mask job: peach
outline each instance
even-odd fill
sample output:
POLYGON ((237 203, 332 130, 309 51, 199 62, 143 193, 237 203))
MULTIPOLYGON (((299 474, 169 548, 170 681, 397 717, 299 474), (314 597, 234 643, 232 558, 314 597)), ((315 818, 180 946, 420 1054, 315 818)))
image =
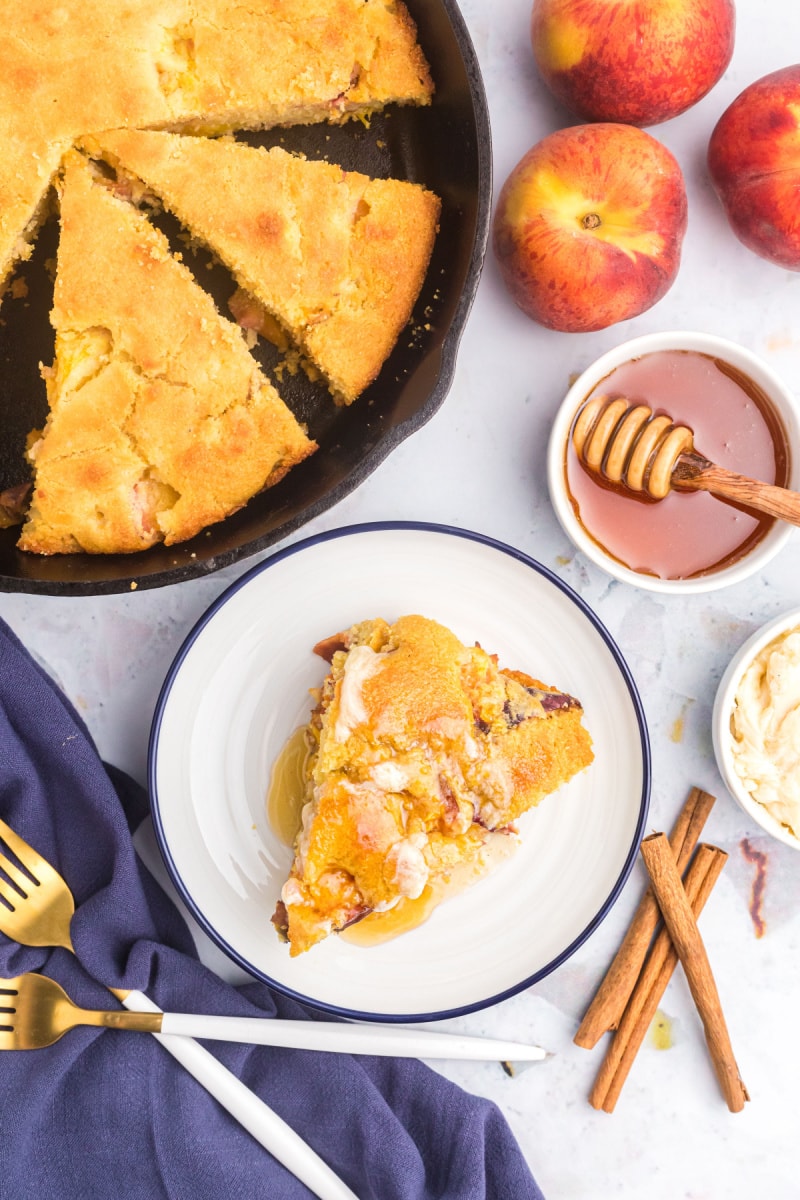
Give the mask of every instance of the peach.
POLYGON ((601 123, 568 128, 552 133, 528 151, 509 176, 501 190, 493 222, 493 247, 505 284, 518 306, 530 317, 549 328, 569 332, 586 332, 601 329, 647 310, 667 292, 677 274, 687 217, 687 200, 681 169, 672 154, 651 135, 631 125, 601 123))
POLYGON ((733 0, 534 0, 531 21, 531 38, 535 60, 547 85, 566 107, 583 119, 649 125, 668 120, 692 106, 717 83, 730 61, 734 47, 735 15, 733 0))
POLYGON ((722 114, 712 133, 708 149, 708 164, 711 178, 733 231, 746 246, 769 261, 792 270, 800 270, 800 65, 792 65, 767 75, 748 86, 722 114))

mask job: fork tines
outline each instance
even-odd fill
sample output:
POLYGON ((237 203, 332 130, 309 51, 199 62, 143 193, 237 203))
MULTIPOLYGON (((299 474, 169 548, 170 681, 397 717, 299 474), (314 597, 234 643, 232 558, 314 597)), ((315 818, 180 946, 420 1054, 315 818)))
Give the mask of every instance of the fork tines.
POLYGON ((20 860, 16 843, 22 846, 24 851, 24 846, 6 823, 0 819, 0 839, 14 856, 16 863, 0 851, 0 897, 13 911, 15 894, 24 899, 28 897, 33 888, 39 886, 39 881, 33 874, 20 860))
POLYGON ((14 898, 26 900, 34 888, 38 887, 38 881, 26 871, 15 864, 0 849, 0 899, 5 900, 7 907, 14 908, 14 898))
POLYGON ((75 907, 73 895, 62 876, 33 848, 0 819, 0 844, 7 848, 13 858, 8 857, 0 851, 0 931, 6 936, 27 946, 60 946, 72 951, 70 926, 75 907))
POLYGON ((0 979, 0 1048, 5 1048, 3 1035, 13 1033, 13 1025, 8 1022, 5 1014, 16 1014, 16 1009, 11 998, 18 995, 17 989, 9 986, 14 980, 0 979))

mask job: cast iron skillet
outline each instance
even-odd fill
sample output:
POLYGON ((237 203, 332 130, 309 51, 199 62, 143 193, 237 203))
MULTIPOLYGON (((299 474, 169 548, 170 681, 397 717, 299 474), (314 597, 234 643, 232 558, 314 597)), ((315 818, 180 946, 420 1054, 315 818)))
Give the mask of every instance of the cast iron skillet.
MULTIPOLYGON (((43 557, 16 550, 19 529, 0 530, 0 590, 59 595, 104 594, 171 584, 205 575, 266 549, 338 502, 360 484, 398 444, 422 426, 440 406, 452 382, 457 348, 479 279, 487 242, 491 197, 491 151, 488 112, 476 55, 455 0, 407 0, 437 87, 431 108, 398 108, 372 118, 367 127, 357 120, 341 126, 314 125, 245 136, 256 145, 279 145, 379 177, 392 176, 422 182, 443 198, 440 228, 428 274, 411 321, 375 383, 349 408, 335 408, 327 391, 300 374, 281 373, 276 382, 282 396, 318 443, 320 449, 275 487, 251 500, 244 509, 181 545, 129 555, 103 556, 80 554, 43 557)), ((17 271, 27 294, 4 297, 0 319, 0 491, 28 478, 23 448, 29 431, 44 424, 47 406, 38 364, 53 362, 53 335, 48 316, 52 301, 52 264, 57 250, 57 224, 54 218, 41 229, 31 261, 17 271)), ((187 255, 178 226, 165 216, 159 223, 225 313, 235 285, 225 269, 212 266, 208 255, 187 255)), ((260 338, 254 353, 270 376, 280 356, 260 338)))

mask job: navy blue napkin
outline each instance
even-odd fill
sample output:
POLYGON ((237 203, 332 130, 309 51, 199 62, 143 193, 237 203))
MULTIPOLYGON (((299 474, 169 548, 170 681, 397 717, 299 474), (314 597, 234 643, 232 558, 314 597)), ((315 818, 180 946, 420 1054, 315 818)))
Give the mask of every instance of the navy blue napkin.
MULTIPOLYGON (((131 833, 148 812, 147 796, 128 776, 103 764, 78 714, 0 620, 0 816, 62 873, 77 899, 71 934, 76 951, 21 948, 0 934, 0 977, 38 970, 59 980, 76 1002, 89 1007, 113 1007, 104 985, 142 990, 165 1010, 313 1018, 300 1005, 257 982, 235 989, 199 963, 191 934, 176 908, 135 856, 131 833)), ((274 1200, 309 1200, 310 1191, 258 1145, 150 1035, 79 1029, 46 1050, 0 1053, 0 1195, 18 1200, 141 1200, 211 1200, 264 1197, 274 1200)), ((299 1133, 362 1200, 541 1200, 541 1196, 501 1111, 489 1101, 468 1094, 417 1061, 206 1043, 213 1053, 299 1133)))

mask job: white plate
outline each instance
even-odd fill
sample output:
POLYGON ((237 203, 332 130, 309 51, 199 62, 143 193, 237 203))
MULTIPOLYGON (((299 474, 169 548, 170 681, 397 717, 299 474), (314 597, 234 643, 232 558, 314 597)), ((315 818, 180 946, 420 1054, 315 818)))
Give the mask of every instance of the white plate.
POLYGON ((600 923, 617 897, 634 860, 647 813, 650 777, 649 745, 642 707, 628 669, 608 633, 584 603, 548 570, 507 546, 464 531, 436 526, 392 523, 342 529, 292 545, 249 572, 219 599, 189 635, 166 680, 157 706, 151 739, 149 773, 155 829, 169 872, 189 908, 218 945, 250 973, 319 1008, 350 1016, 389 1021, 433 1019, 481 1008, 527 987, 562 963, 600 923), (264 811, 271 765, 290 733, 309 716, 308 689, 322 681, 327 666, 311 652, 315 642, 362 619, 381 616, 390 621, 413 611, 447 624, 466 644, 476 641, 499 656, 501 665, 523 670, 581 699, 597 756, 591 766, 520 821, 521 847, 491 875, 439 907, 425 924, 384 945, 360 948, 334 936, 293 960, 269 921, 291 863, 291 851, 273 834, 264 811))

